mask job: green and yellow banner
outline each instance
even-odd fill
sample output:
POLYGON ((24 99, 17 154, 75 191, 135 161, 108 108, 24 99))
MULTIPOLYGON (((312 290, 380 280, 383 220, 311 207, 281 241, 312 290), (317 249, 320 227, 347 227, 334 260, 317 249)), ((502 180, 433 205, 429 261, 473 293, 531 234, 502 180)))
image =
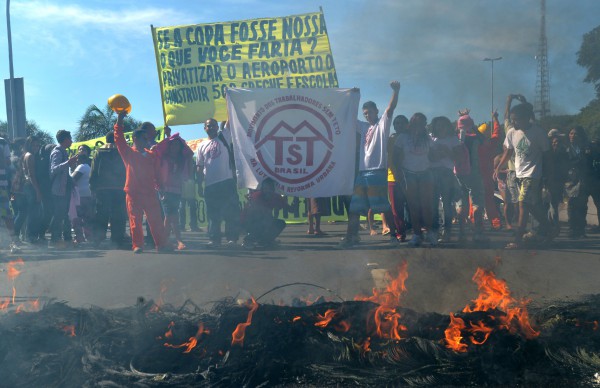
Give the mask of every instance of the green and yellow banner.
POLYGON ((299 15, 228 22, 152 28, 152 32, 162 99, 165 125, 180 125, 200 123, 209 118, 214 118, 220 121, 227 118, 225 94, 228 87, 249 88, 316 88, 339 87, 323 13, 318 12, 299 15))

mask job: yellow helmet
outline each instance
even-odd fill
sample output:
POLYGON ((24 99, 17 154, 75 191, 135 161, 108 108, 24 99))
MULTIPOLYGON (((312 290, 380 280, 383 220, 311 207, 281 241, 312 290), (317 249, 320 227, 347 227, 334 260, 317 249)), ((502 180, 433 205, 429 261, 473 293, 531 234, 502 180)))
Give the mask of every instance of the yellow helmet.
POLYGON ((112 110, 117 113, 124 111, 128 114, 131 112, 131 105, 127 98, 124 96, 120 94, 116 94, 108 98, 108 103, 112 110))

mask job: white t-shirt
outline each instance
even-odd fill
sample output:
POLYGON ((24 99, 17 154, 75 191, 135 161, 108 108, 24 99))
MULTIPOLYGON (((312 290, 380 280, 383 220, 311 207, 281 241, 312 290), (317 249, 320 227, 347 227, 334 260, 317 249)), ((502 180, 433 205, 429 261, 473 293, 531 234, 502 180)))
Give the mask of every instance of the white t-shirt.
MULTIPOLYGON (((433 153, 440 148, 446 148, 452 154, 454 148, 460 146, 460 142, 457 136, 450 136, 443 138, 433 138, 433 153)), ((441 167, 450 169, 454 169, 454 160, 450 157, 445 157, 439 160, 430 162, 430 167, 441 167)))
POLYGON ((225 145, 219 137, 215 137, 214 139, 209 139, 200 143, 197 150, 196 156, 197 164, 203 167, 204 179, 205 187, 222 181, 233 178, 233 176, 229 162, 229 154, 225 145))
POLYGON ((366 122, 361 121, 357 121, 357 132, 359 132, 361 137, 360 144, 360 150, 359 171, 364 171, 380 169, 387 169, 387 142, 389 138, 391 122, 387 114, 387 109, 380 118, 378 122, 373 126, 366 122), (369 141, 367 145, 367 134, 369 134, 369 141), (371 126, 373 127, 370 133, 371 126))
POLYGON ((506 148, 514 150, 515 160, 515 169, 517 178, 541 178, 542 174, 542 157, 544 152, 549 150, 549 141, 547 135, 544 130, 535 124, 532 127, 525 131, 512 128, 508 130, 504 144, 506 148))
POLYGON ((413 143, 411 134, 402 133, 397 136, 395 146, 403 150, 403 159, 401 162, 401 168, 413 172, 423 172, 430 168, 429 153, 430 148, 433 147, 433 141, 428 135, 425 143, 417 147, 413 143))
POLYGON ((91 196, 91 191, 89 185, 89 181, 91 169, 90 165, 83 163, 85 164, 79 164, 74 170, 72 175, 79 172, 81 175, 76 184, 80 197, 87 197, 91 196))

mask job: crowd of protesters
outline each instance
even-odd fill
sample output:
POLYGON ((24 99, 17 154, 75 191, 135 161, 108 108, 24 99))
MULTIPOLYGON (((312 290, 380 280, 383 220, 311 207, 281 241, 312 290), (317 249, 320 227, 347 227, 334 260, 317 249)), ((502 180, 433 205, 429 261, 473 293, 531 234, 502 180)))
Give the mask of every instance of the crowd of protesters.
POLYGON ((514 249, 528 243, 547 243, 559 235, 558 208, 560 203, 567 202, 568 214, 568 237, 577 239, 585 236, 588 198, 592 197, 596 208, 600 208, 600 145, 597 140, 589 141, 583 128, 574 126, 565 137, 557 128, 547 132, 536 122, 533 106, 521 95, 508 95, 503 126, 499 121, 497 112, 493 112, 491 124, 476 125, 468 109, 459 111, 454 124, 450 118, 442 116, 433 118, 428 126, 425 114, 415 112, 410 119, 400 114, 391 122, 395 132, 390 135, 390 118, 395 106, 399 85, 393 81, 391 85, 394 92, 391 102, 381 117, 374 102, 365 102, 362 107, 366 121, 358 126, 359 137, 357 155, 359 162, 353 196, 347 198, 350 223, 339 247, 350 248, 359 242, 357 223, 360 214, 370 219, 369 212, 381 213, 384 234, 388 234, 392 245, 406 241, 408 231, 412 228, 412 235, 408 240, 408 246, 415 247, 427 244, 431 246, 452 241, 464 244, 470 239, 478 245, 489 242, 489 231, 505 229, 511 231, 515 239, 506 245, 506 249, 514 249), (385 166, 387 170, 388 193, 383 193, 385 166), (503 207, 495 198, 497 192, 501 195, 503 207), (458 232, 453 232, 453 225, 458 225, 458 232))
MULTIPOLYGON (((353 195, 341 197, 349 217, 347 231, 340 244, 340 248, 350 248, 359 243, 360 215, 366 216, 373 235, 373 214, 381 214, 383 232, 394 246, 407 240, 410 247, 433 246, 454 241, 463 244, 470 240, 477 244, 488 243, 490 230, 510 230, 515 238, 505 246, 512 250, 530 242, 549 242, 559 234, 558 212, 560 204, 567 202, 568 236, 574 239, 585 237, 588 198, 592 197, 596 208, 600 207, 600 145, 597 139, 590 141, 582 127, 577 126, 564 133, 555 128, 547 132, 537 124, 532 105, 521 95, 508 95, 503 125, 494 111, 491 124, 476 125, 468 110, 462 110, 454 120, 443 116, 433 118, 430 124, 423 113, 394 116, 401 84, 395 81, 390 84, 393 93, 383 115, 371 100, 363 104, 362 112, 367 122, 357 122, 356 176, 353 195), (503 206, 499 206, 495 193, 501 195, 503 206)), ((114 129, 106 135, 106 143, 93 151, 83 144, 70 156, 71 134, 63 129, 56 133, 57 144, 44 145, 35 135, 9 143, 5 135, 0 137, 0 214, 10 237, 9 250, 18 252, 23 243, 62 249, 87 243, 99 248, 104 243, 110 226, 110 246, 140 253, 149 245, 161 252, 186 249, 182 234, 188 222, 191 231, 199 232, 196 195, 204 197, 208 224, 208 247, 220 247, 224 237, 227 245, 236 246, 241 234, 243 247, 270 246, 285 227, 285 222, 276 218, 273 212, 282 208, 293 212, 300 205, 297 197, 290 203, 275 191, 276 183, 269 178, 249 193, 242 209, 238 195, 233 147, 228 125, 209 118, 203 125, 209 139, 200 143, 195 153, 178 134, 171 136, 169 127, 165 127, 165 136, 157 143, 155 126, 145 121, 132 135, 133 145, 128 145, 123 132, 124 113, 119 113, 114 129)), ((309 236, 322 236, 321 217, 327 206, 328 198, 306 198, 309 236)))

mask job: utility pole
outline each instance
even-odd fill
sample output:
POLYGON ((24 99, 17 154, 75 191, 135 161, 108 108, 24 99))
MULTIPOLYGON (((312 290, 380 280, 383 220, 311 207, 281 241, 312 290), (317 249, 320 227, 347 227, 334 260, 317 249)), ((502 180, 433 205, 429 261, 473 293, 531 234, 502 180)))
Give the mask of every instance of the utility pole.
POLYGON ((494 58, 484 58, 483 61, 490 62, 491 62, 491 107, 490 114, 492 115, 494 111, 494 62, 502 59, 502 57, 498 57, 494 58))
POLYGON ((538 51, 536 56, 537 64, 537 74, 536 79, 534 109, 538 119, 541 119, 550 115, 550 100, 549 71, 548 60, 545 16, 546 12, 546 0, 541 0, 541 21, 538 51))
POLYGON ((12 138, 16 138, 16 130, 15 104, 14 71, 13 65, 12 42, 11 34, 10 15, 10 0, 6 0, 6 8, 7 30, 8 45, 9 57, 9 68, 10 74, 8 92, 10 100, 11 101, 7 101, 7 116, 10 115, 10 119, 6 121, 11 125, 8 129, 8 133, 12 138))

